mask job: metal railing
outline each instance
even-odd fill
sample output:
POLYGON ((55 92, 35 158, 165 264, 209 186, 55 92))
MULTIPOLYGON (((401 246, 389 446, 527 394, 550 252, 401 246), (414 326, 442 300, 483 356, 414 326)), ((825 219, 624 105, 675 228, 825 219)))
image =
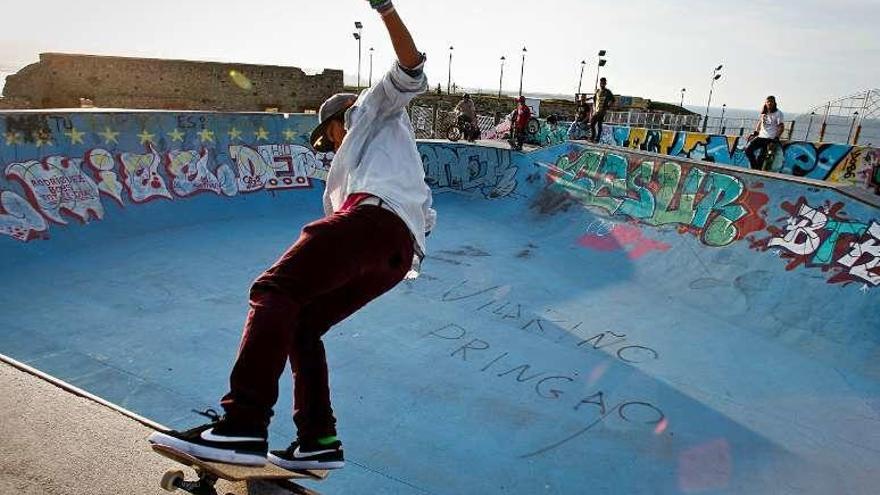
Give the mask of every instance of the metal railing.
POLYGON ((689 130, 693 131, 698 130, 702 121, 702 117, 698 115, 689 115, 665 113, 639 112, 633 111, 622 111, 618 112, 608 112, 604 122, 607 124, 646 128, 654 130, 689 130))
MULTIPOLYGON (((787 140, 798 140, 816 142, 873 145, 880 143, 880 119, 862 119, 851 116, 831 116, 823 117, 812 114, 797 115, 793 120, 786 121, 782 137, 787 140)), ((733 136, 748 136, 757 126, 758 118, 725 117, 711 117, 707 119, 700 115, 682 115, 627 111, 629 112, 609 112, 604 123, 609 124, 660 130, 686 131, 733 136)))
MULTIPOLYGON (((456 117, 453 111, 442 110, 436 107, 430 107, 411 105, 409 108, 409 113, 417 139, 440 139, 445 138, 449 129, 455 122, 456 117)), ((481 136, 485 139, 491 139, 495 137, 494 130, 496 126, 495 117, 483 115, 477 115, 477 124, 481 132, 481 136)))

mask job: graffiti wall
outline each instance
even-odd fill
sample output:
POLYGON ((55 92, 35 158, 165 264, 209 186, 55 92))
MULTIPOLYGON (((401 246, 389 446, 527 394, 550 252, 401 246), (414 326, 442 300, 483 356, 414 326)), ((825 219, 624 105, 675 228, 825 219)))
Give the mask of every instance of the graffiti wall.
MULTIPOLYGON (((796 141, 786 141, 781 144, 781 152, 776 152, 768 170, 818 180, 825 180, 843 185, 861 187, 880 195, 880 148, 853 146, 843 144, 796 141)), ((690 132, 653 130, 607 125, 603 130, 602 143, 679 157, 684 157, 728 165, 750 167, 744 151, 748 141, 743 137, 718 135, 690 132)))
POLYGON ((333 154, 315 154, 307 145, 308 135, 315 123, 314 115, 218 114, 145 112, 141 113, 12 113, 0 115, 0 168, 4 172, 0 184, 0 235, 22 242, 49 237, 52 230, 71 223, 86 223, 104 220, 110 203, 122 208, 135 208, 147 202, 184 200, 200 194, 230 197, 266 192, 272 193, 311 187, 313 179, 324 179, 333 154))
MULTIPOLYGON (((637 259, 652 251, 668 251, 669 244, 651 239, 639 226, 675 229, 678 234, 696 236, 706 247, 721 248, 739 244, 760 253, 768 253, 779 258, 786 270, 807 269, 820 271, 829 283, 855 284, 864 290, 880 285, 880 213, 877 209, 836 193, 706 166, 689 160, 662 160, 650 155, 572 146, 551 162, 537 162, 545 168, 549 191, 562 192, 567 199, 598 210, 613 219, 594 221, 579 242, 582 246, 598 250, 626 247, 631 259, 637 259)), ((543 197, 537 202, 559 205, 565 201, 543 197)))
POLYGON ((427 182, 436 193, 455 192, 480 195, 486 199, 502 198, 516 191, 518 167, 513 164, 509 149, 448 143, 422 143, 417 146, 421 154, 427 182))

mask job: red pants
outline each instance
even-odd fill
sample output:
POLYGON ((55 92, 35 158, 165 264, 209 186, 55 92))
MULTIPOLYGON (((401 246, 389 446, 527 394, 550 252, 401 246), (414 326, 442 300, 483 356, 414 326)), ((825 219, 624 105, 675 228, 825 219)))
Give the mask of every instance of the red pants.
POLYGON ((393 213, 377 206, 361 205, 349 211, 337 213, 305 226, 299 239, 277 262, 257 279, 251 288, 250 307, 238 355, 230 377, 230 391, 221 401, 229 421, 247 428, 267 429, 278 394, 278 381, 289 358, 294 376, 294 418, 300 438, 313 439, 336 434, 335 421, 331 407, 326 358, 321 336, 333 326, 399 283, 410 268, 413 256, 413 240, 406 224, 393 213))

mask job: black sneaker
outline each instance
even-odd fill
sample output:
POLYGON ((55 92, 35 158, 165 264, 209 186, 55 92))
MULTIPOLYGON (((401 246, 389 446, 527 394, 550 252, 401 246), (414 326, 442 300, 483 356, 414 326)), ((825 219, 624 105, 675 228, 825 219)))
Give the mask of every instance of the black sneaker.
POLYGON ((184 452, 200 459, 235 464, 258 466, 266 465, 268 447, 267 432, 258 430, 246 430, 230 424, 211 410, 202 414, 213 418, 213 422, 182 432, 155 432, 147 439, 152 443, 170 447, 184 452))
POLYGON ((291 444, 286 450, 275 450, 270 452, 268 456, 269 462, 286 469, 295 470, 316 469, 320 470, 339 469, 345 466, 342 445, 339 439, 327 445, 322 445, 316 442, 303 442, 298 439, 291 444))

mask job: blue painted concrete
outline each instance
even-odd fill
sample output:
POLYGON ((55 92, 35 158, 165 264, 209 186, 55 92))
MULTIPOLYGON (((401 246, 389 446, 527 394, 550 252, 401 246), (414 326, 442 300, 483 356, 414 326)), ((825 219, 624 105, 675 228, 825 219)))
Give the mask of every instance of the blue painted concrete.
MULTIPOLYGON (((327 336, 334 404, 350 464, 318 487, 326 493, 866 493, 880 481, 878 331, 878 287, 852 267, 872 264, 870 229, 880 216, 878 209, 828 189, 678 159, 674 168, 654 156, 622 149, 565 144, 521 156, 497 148, 425 142, 419 144, 440 216, 421 279, 403 283, 338 326, 327 336), (790 225, 801 225, 802 234, 778 245, 790 225), (845 263, 855 245, 865 248, 849 267, 845 263), (673 223, 663 212, 680 212, 673 223)), ((320 215, 320 158, 313 155, 310 168, 275 175, 307 178, 311 187, 249 192, 231 188, 138 203, 123 189, 121 203, 102 192, 103 219, 81 225, 65 212, 69 225, 51 224, 27 243, 0 235, 3 296, 0 300, 0 351, 164 424, 182 428, 201 420, 189 410, 216 406, 238 345, 249 283, 296 238, 300 226, 320 215)), ((274 129, 266 139, 200 141, 188 129, 186 141, 154 143, 156 154, 204 147, 212 152, 209 170, 220 179, 223 164, 242 177, 230 145, 304 144, 297 135, 287 142, 278 115, 256 125, 274 129)), ((31 145, 0 146, 2 166, 52 155, 84 156, 107 123, 102 115, 60 115, 88 134, 81 143, 46 153, 31 145)), ((290 379, 285 377, 271 432, 273 444, 284 445, 292 436, 290 379)), ((121 171, 123 152, 145 153, 133 127, 110 147, 121 171)), ((243 116, 206 115, 207 129, 223 135, 243 116)), ((175 130, 179 114, 147 114, 165 136, 175 130)), ((29 197, 21 182, 0 180, 0 189, 29 197)), ((136 122, 137 113, 105 117, 136 122)), ((290 117, 305 129, 310 117, 290 117)), ((167 168, 157 173, 171 185, 167 168)))

